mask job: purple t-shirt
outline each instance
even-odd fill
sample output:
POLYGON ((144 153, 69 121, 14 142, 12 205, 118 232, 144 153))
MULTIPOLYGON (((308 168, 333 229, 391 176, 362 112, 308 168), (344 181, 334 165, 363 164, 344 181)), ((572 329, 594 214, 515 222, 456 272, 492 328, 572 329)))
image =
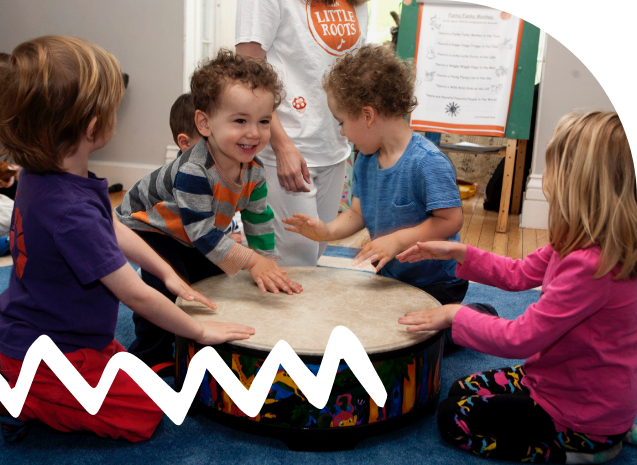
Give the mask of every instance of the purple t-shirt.
POLYGON ((0 352, 7 357, 22 360, 32 343, 41 335, 48 334, 64 354, 85 348, 101 350, 114 340, 119 300, 98 280, 126 264, 126 259, 118 245, 114 231, 107 181, 89 172, 88 178, 66 173, 36 174, 22 170, 11 223, 11 248, 14 264, 8 289, 0 295, 0 352))

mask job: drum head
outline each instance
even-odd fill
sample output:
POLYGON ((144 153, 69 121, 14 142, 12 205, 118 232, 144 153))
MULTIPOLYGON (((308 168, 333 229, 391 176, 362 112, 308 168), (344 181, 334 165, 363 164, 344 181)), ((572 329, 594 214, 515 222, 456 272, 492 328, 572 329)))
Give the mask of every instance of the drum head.
POLYGON ((233 322, 255 327, 255 334, 250 339, 230 342, 236 346, 269 352, 278 341, 284 339, 299 355, 322 356, 332 331, 337 325, 345 326, 355 334, 369 354, 398 350, 412 346, 430 338, 435 335, 436 331, 408 333, 405 326, 398 324, 398 319, 407 313, 439 306, 438 301, 424 291, 399 281, 360 271, 322 267, 285 267, 291 280, 303 285, 303 293, 290 296, 282 292, 278 294, 260 292, 248 271, 242 271, 231 278, 223 274, 196 283, 192 287, 215 302, 218 310, 212 310, 197 302, 189 302, 179 298, 176 303, 189 314, 199 321, 233 322))

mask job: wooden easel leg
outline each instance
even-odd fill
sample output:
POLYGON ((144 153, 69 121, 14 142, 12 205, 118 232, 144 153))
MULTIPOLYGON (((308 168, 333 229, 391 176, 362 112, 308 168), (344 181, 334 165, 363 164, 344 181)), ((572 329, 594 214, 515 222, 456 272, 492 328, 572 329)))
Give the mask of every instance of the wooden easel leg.
POLYGON ((507 139, 507 145, 503 178, 500 207, 496 231, 502 233, 506 233, 508 224, 509 207, 513 181, 513 178, 518 140, 514 139, 507 139))
POLYGON ((515 171, 513 183, 513 195, 511 203, 511 214, 520 214, 521 196, 522 190, 524 183, 524 171, 526 155, 527 140, 518 140, 516 159, 515 166, 515 171))

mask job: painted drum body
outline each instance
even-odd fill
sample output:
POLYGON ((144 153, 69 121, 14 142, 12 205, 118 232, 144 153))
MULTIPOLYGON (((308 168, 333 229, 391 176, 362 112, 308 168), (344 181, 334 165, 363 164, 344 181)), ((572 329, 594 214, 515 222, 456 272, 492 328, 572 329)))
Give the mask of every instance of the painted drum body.
MULTIPOLYGON (((255 327, 256 333, 250 339, 218 345, 215 349, 245 387, 249 388, 272 347, 281 339, 287 341, 310 371, 316 376, 332 329, 340 325, 347 327, 355 334, 365 349, 388 394, 386 404, 378 407, 342 359, 328 401, 324 408, 317 408, 310 404, 289 374, 280 366, 265 403, 256 417, 250 418, 241 411, 208 371, 205 375, 193 405, 194 409, 222 423, 247 431, 280 438, 293 450, 339 450, 353 448, 361 439, 406 425, 436 410, 441 382, 442 339, 440 332, 407 333, 397 320, 406 313, 440 305, 429 294, 406 284, 369 273, 335 268, 289 267, 289 278, 302 284, 304 291, 297 295, 261 293, 247 272, 241 272, 232 278, 222 275, 213 277, 192 286, 216 302, 218 310, 211 310, 200 304, 179 300, 177 304, 197 319, 240 323, 255 327)), ((203 347, 193 341, 178 337, 176 347, 177 372, 175 385, 179 390, 185 379, 190 360, 203 347)))

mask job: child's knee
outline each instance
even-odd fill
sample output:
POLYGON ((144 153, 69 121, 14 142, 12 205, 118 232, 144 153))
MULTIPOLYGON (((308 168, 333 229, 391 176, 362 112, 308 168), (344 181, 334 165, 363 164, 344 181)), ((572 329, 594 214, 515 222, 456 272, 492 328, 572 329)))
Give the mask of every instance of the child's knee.
POLYGON ((461 435, 468 435, 469 433, 468 427, 461 417, 458 406, 459 397, 449 397, 439 402, 437 413, 437 422, 439 430, 444 439, 448 441, 461 435))

